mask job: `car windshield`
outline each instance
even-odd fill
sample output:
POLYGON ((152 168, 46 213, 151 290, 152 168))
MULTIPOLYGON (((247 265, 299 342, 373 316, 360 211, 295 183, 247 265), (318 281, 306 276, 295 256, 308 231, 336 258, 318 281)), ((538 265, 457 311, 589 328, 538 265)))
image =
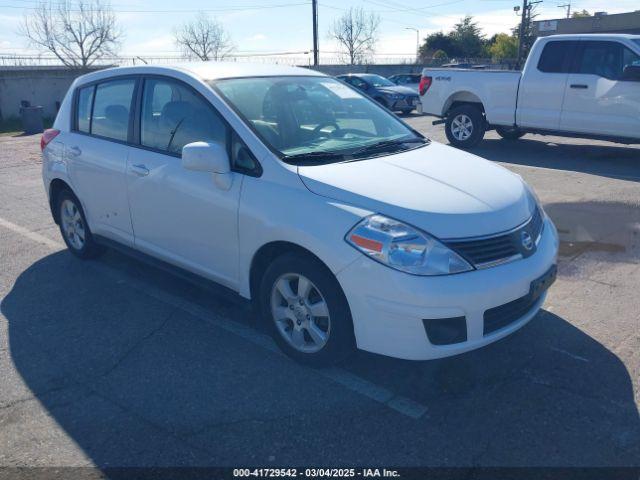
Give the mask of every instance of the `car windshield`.
POLYGON ((639 46, 640 46, 640 39, 633 39, 634 42, 639 46))
POLYGON ((386 78, 379 75, 370 74, 368 75, 362 75, 363 80, 368 81, 366 82, 375 87, 380 87, 395 86, 395 84, 386 78))
POLYGON ((411 129, 391 113, 367 97, 341 82, 329 77, 312 76, 241 78, 214 81, 212 85, 272 150, 277 151, 284 160, 291 163, 309 165, 371 157, 418 147, 427 143, 426 139, 411 129))

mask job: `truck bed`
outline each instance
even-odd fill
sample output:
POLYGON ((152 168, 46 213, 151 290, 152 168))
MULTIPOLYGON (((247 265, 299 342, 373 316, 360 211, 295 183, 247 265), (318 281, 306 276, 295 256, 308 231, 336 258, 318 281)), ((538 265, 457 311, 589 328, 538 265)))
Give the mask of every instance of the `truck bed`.
POLYGON ((487 119, 491 124, 511 125, 515 123, 515 117, 518 89, 521 76, 521 71, 496 70, 448 69, 424 68, 422 75, 432 77, 432 83, 427 92, 421 96, 422 113, 443 117, 454 102, 473 102, 482 103, 489 106, 485 111, 487 119))

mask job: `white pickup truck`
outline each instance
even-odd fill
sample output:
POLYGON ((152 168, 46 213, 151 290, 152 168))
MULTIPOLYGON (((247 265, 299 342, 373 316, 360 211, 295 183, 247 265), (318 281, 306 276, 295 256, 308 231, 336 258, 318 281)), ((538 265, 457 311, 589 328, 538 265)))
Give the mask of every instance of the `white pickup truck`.
POLYGON ((417 111, 442 118, 437 123, 446 123, 446 136, 452 145, 462 148, 474 147, 483 139, 485 131, 495 129, 505 139, 518 139, 526 133, 546 134, 601 139, 628 144, 640 142, 640 35, 606 34, 556 35, 538 39, 533 46, 522 72, 516 71, 444 69, 423 69, 419 90, 421 101, 417 111))

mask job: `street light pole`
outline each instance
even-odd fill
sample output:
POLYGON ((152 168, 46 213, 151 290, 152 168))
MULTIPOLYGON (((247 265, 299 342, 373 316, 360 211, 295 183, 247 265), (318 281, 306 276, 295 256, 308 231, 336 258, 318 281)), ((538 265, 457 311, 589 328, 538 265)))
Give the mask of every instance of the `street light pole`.
POLYGON ((419 59, 419 50, 420 46, 419 33, 419 29, 414 28, 410 27, 405 27, 405 29, 415 31, 416 33, 416 63, 418 63, 419 59))

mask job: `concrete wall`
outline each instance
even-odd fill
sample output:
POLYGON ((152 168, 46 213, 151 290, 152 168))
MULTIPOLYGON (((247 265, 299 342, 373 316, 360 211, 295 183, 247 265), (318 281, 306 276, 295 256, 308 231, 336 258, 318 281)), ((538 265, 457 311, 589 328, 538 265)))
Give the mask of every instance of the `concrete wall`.
POLYGON ((55 67, 1 67, 0 72, 0 120, 19 116, 20 102, 25 99, 35 106, 42 106, 44 117, 55 117, 57 111, 56 102, 61 102, 74 79, 82 73, 77 71, 55 67))
POLYGON ((410 64, 381 65, 377 64, 370 64, 368 65, 319 65, 317 70, 329 75, 337 75, 349 73, 375 73, 387 77, 395 74, 414 73, 421 73, 424 65, 410 64))

